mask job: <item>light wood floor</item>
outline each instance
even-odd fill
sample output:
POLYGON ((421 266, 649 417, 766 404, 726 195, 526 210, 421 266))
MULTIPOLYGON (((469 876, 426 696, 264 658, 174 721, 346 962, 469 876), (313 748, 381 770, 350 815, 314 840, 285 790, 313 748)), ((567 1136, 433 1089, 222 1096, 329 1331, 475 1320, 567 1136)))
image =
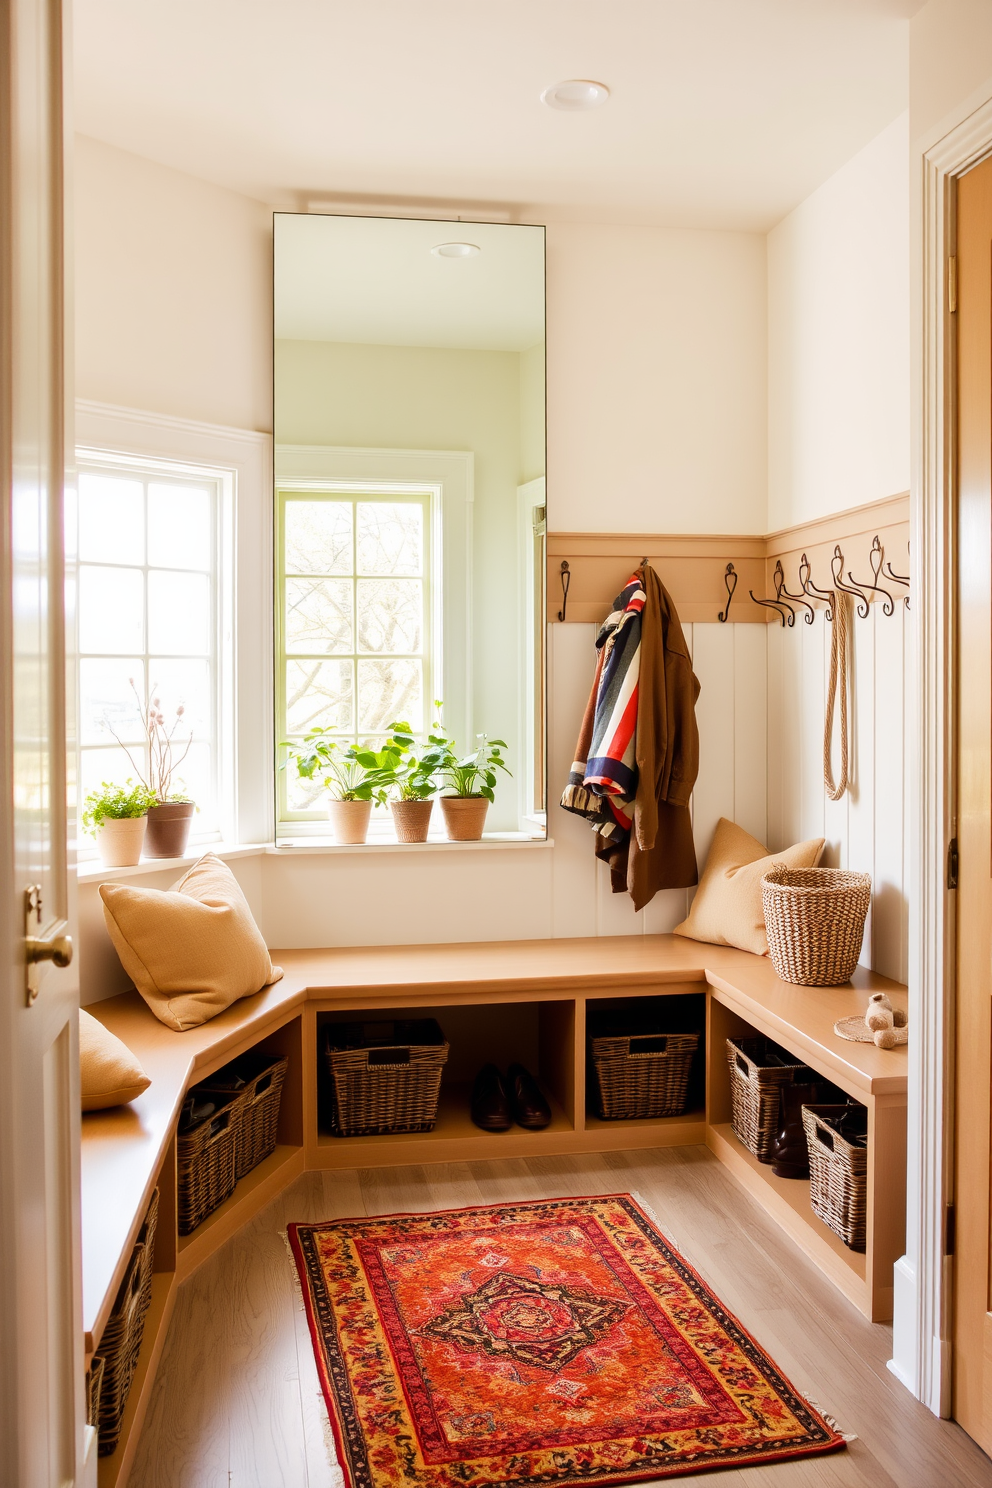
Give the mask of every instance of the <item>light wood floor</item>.
POLYGON ((912 1399, 887 1370, 892 1330, 868 1323, 784 1237, 704 1148, 691 1147, 598 1155, 305 1174, 181 1287, 129 1488, 341 1488, 307 1333, 282 1232, 288 1222, 570 1195, 635 1191, 654 1210, 667 1234, 801 1391, 836 1418, 841 1431, 858 1434, 846 1452, 819 1459, 679 1478, 677 1484, 731 1488, 992 1488, 992 1463, 955 1424, 939 1421, 912 1399))

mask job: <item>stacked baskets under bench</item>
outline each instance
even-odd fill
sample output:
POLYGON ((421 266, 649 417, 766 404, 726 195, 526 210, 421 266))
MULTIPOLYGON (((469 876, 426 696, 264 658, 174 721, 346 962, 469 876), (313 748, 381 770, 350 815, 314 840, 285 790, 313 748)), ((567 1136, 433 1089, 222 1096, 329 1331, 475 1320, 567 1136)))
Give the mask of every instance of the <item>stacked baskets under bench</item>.
POLYGON ((434 1018, 356 1023, 332 1023, 325 1030, 323 1055, 327 1073, 331 1131, 340 1137, 431 1131, 436 1121, 442 1074, 450 1048, 434 1018))
POLYGON ((282 1089, 289 1060, 254 1050, 232 1062, 192 1090, 198 1099, 212 1100, 216 1110, 202 1122, 177 1136, 178 1189, 178 1226, 180 1234, 188 1235, 233 1192, 237 1182, 272 1153, 276 1146, 282 1089))
POLYGON ((100 1340, 99 1353, 92 1359, 87 1381, 87 1410, 89 1422, 99 1430, 99 1456, 111 1455, 116 1449, 124 1413, 140 1351, 146 1317, 151 1299, 159 1192, 155 1189, 112 1310, 100 1340))

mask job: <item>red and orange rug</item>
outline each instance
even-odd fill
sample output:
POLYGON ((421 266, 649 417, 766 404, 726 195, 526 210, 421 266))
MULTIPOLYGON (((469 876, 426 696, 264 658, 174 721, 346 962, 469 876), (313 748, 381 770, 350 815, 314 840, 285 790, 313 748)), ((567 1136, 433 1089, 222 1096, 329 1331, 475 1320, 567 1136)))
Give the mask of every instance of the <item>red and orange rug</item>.
POLYGON ((348 1488, 545 1488, 641 1482, 716 1468, 785 1460, 842 1448, 844 1439, 797 1392, 627 1194, 289 1226, 289 1239, 299 1272, 319 1372, 348 1488))

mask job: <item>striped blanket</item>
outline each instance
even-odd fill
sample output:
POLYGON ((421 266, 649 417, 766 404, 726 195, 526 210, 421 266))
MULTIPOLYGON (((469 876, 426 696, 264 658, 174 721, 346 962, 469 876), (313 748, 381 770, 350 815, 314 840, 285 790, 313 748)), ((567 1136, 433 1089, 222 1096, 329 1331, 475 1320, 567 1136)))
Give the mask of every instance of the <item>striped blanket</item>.
POLYGON ((596 675, 582 725, 577 752, 560 805, 589 820, 594 830, 607 839, 620 840, 630 831, 637 785, 635 754, 641 627, 645 596, 638 573, 634 573, 614 602, 613 610, 600 629, 596 642, 598 653, 596 675))

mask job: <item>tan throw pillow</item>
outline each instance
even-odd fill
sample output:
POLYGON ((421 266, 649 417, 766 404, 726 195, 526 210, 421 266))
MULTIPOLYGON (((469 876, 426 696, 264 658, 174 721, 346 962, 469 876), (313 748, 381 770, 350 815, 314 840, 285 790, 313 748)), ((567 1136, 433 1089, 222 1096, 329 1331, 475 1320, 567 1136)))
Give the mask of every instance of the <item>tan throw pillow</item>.
POLYGON ((811 839, 774 854, 734 822, 721 818, 718 823, 700 882, 687 919, 675 928, 674 933, 695 940, 734 947, 767 957, 769 951, 764 921, 761 884, 762 878, 774 865, 797 869, 816 867, 823 850, 825 839, 811 839))
POLYGON ((272 966, 267 949, 236 879, 222 860, 209 853, 203 856, 170 891, 134 888, 128 885, 102 884, 100 888, 108 930, 124 968, 157 1018, 177 1032, 201 1025, 242 997, 250 996, 282 977, 282 969, 272 966))
POLYGON ((79 1010, 79 1041, 81 1088, 81 1106, 84 1111, 99 1110, 127 1103, 139 1096, 151 1083, 138 1061, 124 1043, 84 1009, 79 1010))

